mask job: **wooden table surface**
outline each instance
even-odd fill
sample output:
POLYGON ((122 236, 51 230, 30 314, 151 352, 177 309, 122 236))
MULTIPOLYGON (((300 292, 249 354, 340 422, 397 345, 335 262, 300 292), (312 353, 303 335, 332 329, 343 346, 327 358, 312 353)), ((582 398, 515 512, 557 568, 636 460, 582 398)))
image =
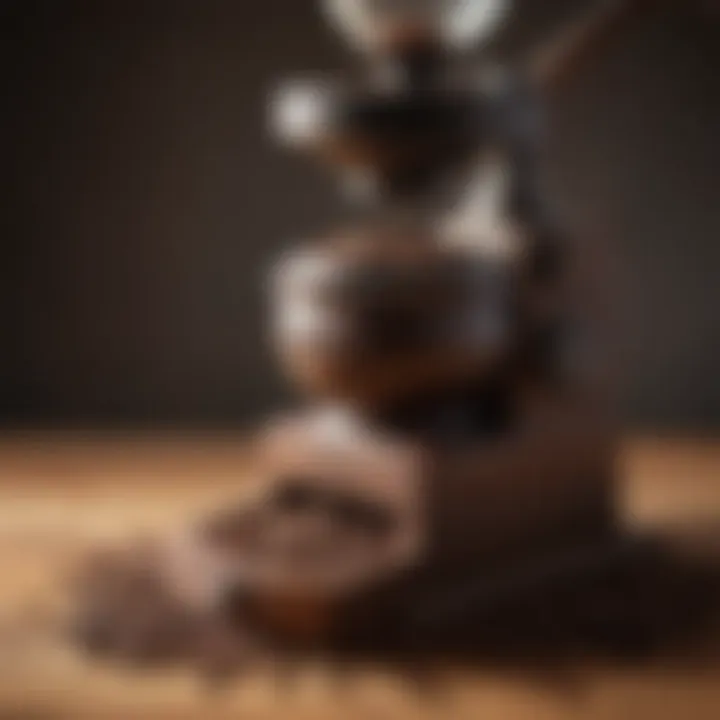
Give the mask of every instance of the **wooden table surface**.
MULTIPOLYGON (((178 672, 143 675, 89 664, 58 640, 54 618, 63 612, 62 578, 87 546, 144 532, 168 529, 242 491, 244 454, 239 438, 210 436, 100 437, 68 435, 9 435, 0 441, 0 609, 0 720, 111 718, 388 718, 447 717, 513 720, 556 718, 588 718, 592 720, 707 720, 720 718, 720 669, 676 671, 585 667, 573 687, 495 672, 448 671, 439 692, 429 697, 387 671, 367 669, 340 684, 321 668, 308 667, 291 689, 282 689, 262 671, 219 691, 213 691, 191 676, 178 672)), ((720 518, 720 442, 668 439, 628 441, 620 461, 622 507, 627 516, 641 523, 662 523, 694 518, 720 518)))

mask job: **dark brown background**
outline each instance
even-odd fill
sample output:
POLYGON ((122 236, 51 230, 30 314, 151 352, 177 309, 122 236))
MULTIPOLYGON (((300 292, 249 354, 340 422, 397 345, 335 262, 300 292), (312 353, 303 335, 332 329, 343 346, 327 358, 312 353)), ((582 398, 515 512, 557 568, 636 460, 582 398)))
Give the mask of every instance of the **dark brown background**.
MULTIPOLYGON (((2 171, 2 346, 0 350, 0 416, 6 424, 241 424, 284 402, 288 395, 262 343, 262 271, 277 251, 301 235, 319 230, 340 210, 332 183, 310 166, 274 149, 264 133, 264 94, 283 74, 339 67, 347 56, 341 43, 322 24, 312 0, 5 0, 1 8, 3 111, 0 119, 2 171)), ((605 245, 617 258, 625 280, 611 291, 623 299, 623 320, 616 338, 624 353, 627 418, 635 424, 720 427, 720 340, 718 274, 720 267, 720 24, 716 15, 689 2, 658 2, 642 20, 629 23, 550 107, 552 126, 549 171, 552 191, 570 226, 588 241, 605 245)), ((524 1, 498 44, 508 55, 529 47, 585 2, 524 1)))

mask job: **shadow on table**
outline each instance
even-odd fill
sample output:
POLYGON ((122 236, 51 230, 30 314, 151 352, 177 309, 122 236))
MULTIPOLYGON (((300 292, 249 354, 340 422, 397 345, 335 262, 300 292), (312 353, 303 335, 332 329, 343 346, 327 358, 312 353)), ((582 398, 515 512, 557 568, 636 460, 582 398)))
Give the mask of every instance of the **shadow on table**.
MULTIPOLYGON (((637 539, 622 537, 595 552, 579 551, 542 567, 538 565, 479 582, 436 593, 415 588, 414 594, 425 601, 414 606, 415 623, 388 622, 384 627, 363 627, 340 654, 338 662, 381 658, 412 671, 429 671, 438 665, 517 673, 544 674, 561 673, 595 665, 613 669, 649 669, 701 673, 720 668, 720 553, 720 526, 709 531, 637 539)), ((398 612, 406 615, 413 602, 409 601, 398 612)))

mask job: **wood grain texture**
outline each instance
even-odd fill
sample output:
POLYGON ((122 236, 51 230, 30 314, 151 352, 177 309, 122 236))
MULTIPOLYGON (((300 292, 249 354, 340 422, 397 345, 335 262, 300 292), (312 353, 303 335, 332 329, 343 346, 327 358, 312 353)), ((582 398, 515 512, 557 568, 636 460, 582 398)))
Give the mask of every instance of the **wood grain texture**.
MULTIPOLYGON (((326 669, 310 666, 288 688, 263 670, 216 693, 183 671, 146 675, 88 664, 60 642, 55 619, 63 610, 62 579, 82 552, 92 543, 171 528, 242 491, 245 454, 238 437, 153 437, 25 436, 0 440, 0 564, 4 570, 0 585, 0 720, 80 718, 415 718, 420 717, 499 718, 510 720, 557 718, 638 719, 715 718, 720 715, 720 670, 644 671, 592 666, 580 668, 573 678, 545 678, 541 668, 534 678, 496 671, 472 672, 449 669, 434 693, 420 692, 402 678, 380 668, 365 668, 340 679, 326 669)), ((687 440, 647 439, 628 443, 621 457, 622 501, 627 517, 642 523, 672 523, 698 518, 720 518, 720 442, 687 440)))

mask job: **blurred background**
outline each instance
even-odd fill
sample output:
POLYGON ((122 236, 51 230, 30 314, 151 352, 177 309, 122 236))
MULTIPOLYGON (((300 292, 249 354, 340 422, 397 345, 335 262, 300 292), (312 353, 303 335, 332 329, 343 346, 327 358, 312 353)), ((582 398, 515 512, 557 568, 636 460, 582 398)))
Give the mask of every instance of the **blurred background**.
MULTIPOLYGON (((309 0, 5 0, 0 7, 3 112, 0 118, 2 256, 0 286, 0 421, 8 427, 243 426, 288 401, 289 393, 270 358, 263 335, 263 273, 280 250, 303 236, 321 231, 343 212, 332 180, 310 164, 274 148, 265 131, 265 96, 280 78, 305 71, 341 70, 350 55, 309 0)), ((605 248, 621 269, 609 291, 620 299, 622 320, 615 339, 624 356, 624 412, 629 426, 708 432, 720 429, 720 321, 720 20, 712 3, 659 1, 612 38, 563 91, 549 98, 548 180, 553 200, 578 238, 605 248)), ((495 43, 497 54, 516 58, 548 38, 561 23, 590 4, 579 0, 517 0, 515 14, 495 43)))
MULTIPOLYGON (((276 713, 276 687, 253 684, 237 688, 242 704, 212 704, 194 677, 155 685, 78 663, 62 650, 50 618, 63 596, 68 568, 95 543, 168 530, 234 498, 248 472, 248 454, 235 429, 254 425, 261 417, 293 400, 265 344, 264 274, 276 256, 299 239, 323 232, 346 213, 332 178, 308 162, 274 147, 266 130, 266 95, 284 76, 346 69, 353 59, 342 41, 321 19, 317 0, 4 0, 0 1, 0 183, 0 507, 0 720, 229 717, 288 717, 297 704, 276 713), (140 430, 104 438, 96 429, 140 430), (11 431, 79 429, 77 434, 11 431)), ((609 258, 603 286, 618 315, 611 343, 622 359, 623 413, 630 432, 623 448, 618 503, 634 524, 720 518, 720 379, 720 3, 716 0, 645 0, 645 9, 623 24, 548 101, 549 133, 546 174, 550 201, 560 213, 579 253, 609 258)), ((585 710, 529 681, 460 677, 453 692, 470 710, 462 717, 553 718, 716 720, 720 703, 718 672, 670 674, 662 667, 655 674, 627 676, 602 669, 590 674, 587 695, 573 682, 565 688, 585 710)), ((518 59, 547 42, 566 21, 583 14, 596 0, 515 0, 515 11, 489 50, 499 58, 518 59)), ((393 710, 372 717, 427 717, 404 705, 380 681, 377 692, 393 710)), ((299 717, 338 717, 333 703, 328 711, 299 717)), ((342 716, 354 717, 343 693, 342 716)))

